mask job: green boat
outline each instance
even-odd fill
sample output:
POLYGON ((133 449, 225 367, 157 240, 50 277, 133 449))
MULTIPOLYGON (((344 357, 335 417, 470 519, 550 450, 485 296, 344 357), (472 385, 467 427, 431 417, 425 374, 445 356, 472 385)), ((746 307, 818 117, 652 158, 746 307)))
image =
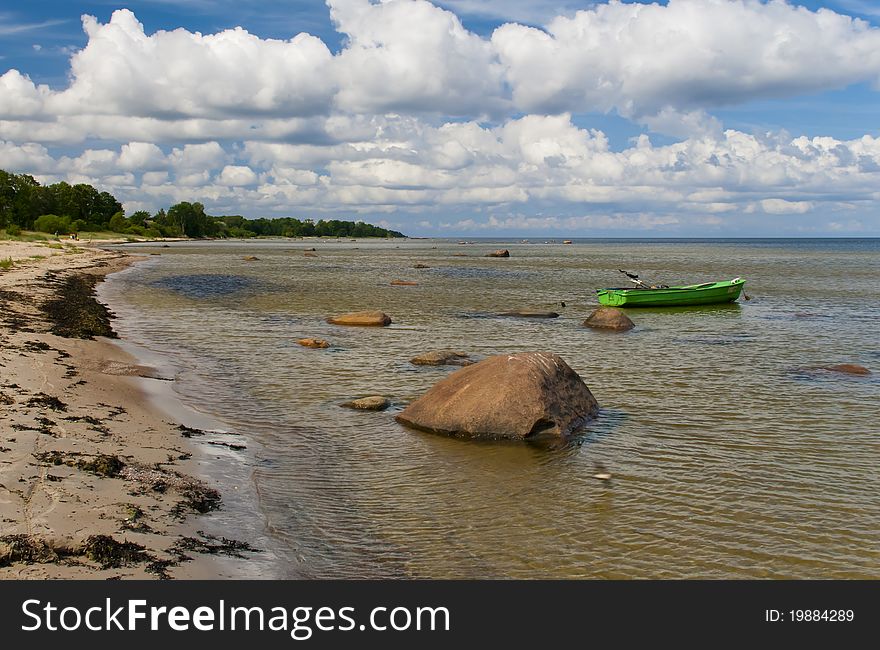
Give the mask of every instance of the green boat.
POLYGON ((636 288, 609 288, 597 290, 598 299, 601 305, 619 307, 645 307, 707 305, 733 302, 739 298, 745 283, 745 279, 737 278, 732 280, 681 286, 672 286, 650 287, 638 281, 635 275, 636 288))

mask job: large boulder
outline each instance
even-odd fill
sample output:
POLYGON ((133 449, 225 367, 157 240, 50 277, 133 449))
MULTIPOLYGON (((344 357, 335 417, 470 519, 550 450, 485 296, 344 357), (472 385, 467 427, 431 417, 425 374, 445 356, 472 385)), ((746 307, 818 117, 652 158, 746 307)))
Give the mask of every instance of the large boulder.
POLYGON ((350 313, 334 317, 328 318, 328 322, 332 324, 354 326, 376 326, 380 327, 390 325, 392 321, 388 315, 381 311, 375 310, 371 311, 365 311, 350 313))
POLYGON ((505 257, 510 257, 510 253, 508 249, 500 249, 489 253, 484 256, 489 257, 502 257, 507 258, 505 257))
POLYGON ((632 329, 635 325, 631 319, 621 310, 613 307, 599 307, 584 321, 583 325, 588 327, 618 331, 626 331, 632 329))
POLYGON ((558 355, 544 352, 494 356, 456 371, 436 384, 395 418, 399 422, 417 429, 467 438, 527 440, 548 437, 565 438, 598 413, 598 404, 583 380, 558 355))
POLYGON ((451 365, 466 366, 474 363, 469 357, 468 353, 445 349, 441 350, 431 351, 417 356, 410 359, 410 362, 415 365, 427 365, 434 366, 451 365))

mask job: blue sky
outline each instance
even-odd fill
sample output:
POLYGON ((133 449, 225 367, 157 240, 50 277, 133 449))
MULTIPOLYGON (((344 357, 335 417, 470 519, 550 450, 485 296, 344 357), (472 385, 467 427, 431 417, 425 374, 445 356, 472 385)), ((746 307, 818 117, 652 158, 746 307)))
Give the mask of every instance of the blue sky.
POLYGON ((212 214, 323 216, 380 222, 414 235, 861 236, 880 236, 880 2, 866 1, 673 0, 659 3, 571 2, 567 0, 393 0, 383 3, 360 0, 237 2, 226 0, 115 2, 48 1, 0 8, 0 168, 33 174, 43 182, 88 182, 114 193, 129 210, 162 208, 180 200, 201 200, 212 214))

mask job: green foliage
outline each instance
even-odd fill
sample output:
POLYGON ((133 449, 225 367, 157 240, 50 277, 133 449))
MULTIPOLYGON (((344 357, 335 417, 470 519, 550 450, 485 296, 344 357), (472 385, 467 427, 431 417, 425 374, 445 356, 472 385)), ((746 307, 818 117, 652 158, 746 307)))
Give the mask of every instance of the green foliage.
POLYGON ((7 270, 11 268, 14 264, 14 262, 10 256, 4 259, 0 259, 0 269, 7 270))
POLYGON ((46 214, 38 217, 34 220, 33 229, 41 232, 61 234, 67 234, 71 229, 71 223, 69 217, 64 217, 52 214, 46 214))
POLYGON ((239 215, 215 217, 207 215, 203 203, 182 202, 157 212, 152 218, 146 211, 137 211, 126 220, 121 203, 111 195, 86 184, 69 185, 66 181, 42 187, 30 174, 15 174, 0 170, 0 228, 5 229, 7 236, 16 237, 24 230, 38 230, 49 233, 90 232, 108 232, 151 237, 227 237, 246 238, 260 236, 283 237, 404 237, 401 233, 365 223, 337 220, 296 219, 292 217, 249 219, 239 215))
POLYGON ((124 233, 128 229, 130 224, 125 218, 123 212, 119 211, 111 217, 107 225, 108 229, 114 232, 124 233))

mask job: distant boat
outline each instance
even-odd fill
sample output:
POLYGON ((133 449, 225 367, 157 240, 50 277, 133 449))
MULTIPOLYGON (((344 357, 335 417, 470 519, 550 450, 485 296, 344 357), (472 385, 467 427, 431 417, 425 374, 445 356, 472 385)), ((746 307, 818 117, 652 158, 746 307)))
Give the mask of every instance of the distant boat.
POLYGON ((608 288, 596 290, 600 305, 618 307, 646 307, 703 305, 727 303, 737 301, 744 287, 745 280, 737 277, 732 280, 680 286, 649 286, 638 280, 638 276, 624 272, 637 286, 633 288, 608 288))

